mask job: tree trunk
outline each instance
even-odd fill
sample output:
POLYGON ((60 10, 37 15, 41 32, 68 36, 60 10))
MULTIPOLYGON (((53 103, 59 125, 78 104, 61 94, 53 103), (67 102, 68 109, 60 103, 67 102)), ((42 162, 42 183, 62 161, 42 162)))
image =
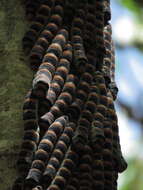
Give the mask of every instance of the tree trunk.
POLYGON ((26 29, 27 25, 24 16, 24 11, 21 4, 19 0, 1 0, 0 3, 0 65, 0 189, 4 190, 8 190, 12 184, 13 180, 15 179, 16 175, 15 163, 17 159, 17 155, 23 131, 22 118, 22 103, 27 90, 30 87, 32 78, 32 72, 26 63, 27 63, 26 58, 23 53, 21 45, 21 41, 26 29))
MULTIPOLYGON (((81 189, 86 189, 88 185, 94 189, 101 187, 100 189, 111 189, 112 190, 117 188, 116 180, 118 172, 122 172, 127 166, 122 156, 119 143, 117 119, 113 103, 114 97, 111 96, 112 90, 117 91, 116 86, 112 86, 114 82, 110 73, 109 66, 106 65, 104 59, 110 57, 110 62, 114 62, 112 59, 112 42, 109 38, 111 37, 111 29, 108 20, 110 20, 110 10, 104 9, 109 7, 104 5, 103 2, 108 5, 109 1, 96 1, 92 4, 94 1, 88 1, 90 6, 88 7, 89 11, 89 21, 87 21, 87 38, 82 39, 81 34, 73 34, 73 40, 70 39, 72 43, 67 42, 68 36, 72 31, 72 27, 75 28, 76 33, 79 33, 75 24, 79 25, 79 31, 83 21, 82 8, 86 7, 83 1, 81 1, 82 7, 79 13, 80 16, 75 16, 74 25, 64 18, 72 16, 68 14, 68 10, 63 2, 57 1, 59 5, 63 3, 63 7, 67 10, 64 13, 63 20, 67 25, 71 24, 71 29, 66 29, 60 30, 61 32, 56 40, 50 48, 48 48, 49 54, 55 55, 57 58, 51 58, 51 63, 47 66, 47 62, 45 58, 46 63, 39 72, 40 78, 37 74, 34 80, 31 96, 36 102, 35 110, 36 124, 38 120, 40 132, 40 139, 38 147, 40 150, 40 145, 43 146, 44 158, 38 157, 41 161, 45 168, 46 164, 49 160, 50 156, 47 156, 53 153, 52 150, 56 146, 51 143, 57 143, 61 141, 59 137, 64 129, 60 129, 70 123, 74 124, 74 129, 77 124, 77 127, 73 133, 73 137, 65 133, 69 139, 66 148, 66 143, 59 148, 66 150, 64 154, 62 163, 65 161, 65 165, 54 166, 62 168, 60 175, 58 172, 51 177, 52 181, 55 175, 57 180, 56 183, 61 182, 66 184, 68 179, 69 187, 71 187, 70 180, 63 175, 59 177, 65 168, 68 170, 70 178, 76 178, 76 174, 78 174, 78 180, 82 183, 78 183, 77 186, 81 185, 81 189), (59 97, 61 98, 54 108, 49 111, 47 115, 44 113, 48 118, 49 114, 53 116, 48 121, 50 125, 42 128, 39 122, 44 114, 41 114, 40 106, 44 104, 40 103, 46 99, 47 91, 52 82, 51 81, 56 69, 57 75, 62 78, 59 83, 59 97), (55 134, 53 142, 51 139, 40 143, 44 139, 48 138, 42 135, 46 134, 50 127, 49 127, 55 119, 63 115, 67 117, 58 120, 60 127, 58 125, 58 130, 61 130, 61 132, 52 132, 55 134), (72 56, 74 57, 73 61, 75 61, 77 65, 71 69, 75 70, 73 75, 68 74, 67 66, 63 69, 64 62, 60 62, 62 53, 60 52, 65 52, 64 58, 70 60, 68 64, 72 63, 72 56), (89 50, 88 46, 91 45, 91 49, 93 49, 96 55, 91 51, 85 53, 82 45, 84 40, 87 43, 85 51, 89 50), (90 36, 88 35, 92 34, 89 27, 93 28, 96 33, 96 37, 90 36), (81 62, 82 60, 82 70, 85 62, 86 67, 85 74, 83 71, 79 74, 81 66, 81 62), (74 108, 67 110, 71 103, 76 104, 74 108), (72 174, 73 169, 71 166, 71 162, 77 166, 72 174), (84 160, 84 156, 87 156, 91 158, 89 162, 84 160), (67 53, 68 46, 73 46, 73 51, 71 50, 67 53), (104 33, 105 25, 109 24, 108 30, 104 33), (63 64, 57 69, 56 62, 63 64), (61 80, 64 81, 64 87, 60 87, 61 83, 61 80), (97 9, 92 10, 93 4, 97 9), (80 78, 78 85, 75 81, 78 81, 78 77, 80 78), (110 42, 110 47, 108 47, 108 39, 110 42), (68 155, 70 159, 66 158, 65 154, 68 155), (87 174, 89 179, 84 179, 87 174), (107 89, 111 92, 107 95, 107 89), (78 88, 79 93, 76 92, 76 88, 78 88), (69 100, 68 102, 66 98, 70 96, 69 100), (80 178, 80 174, 86 174, 84 175, 80 178), (106 32, 110 35, 106 37, 106 32), (67 50, 63 50, 65 45, 67 50), (105 53, 105 49, 110 51, 105 53), (89 118, 87 118, 86 113, 88 113, 89 118), (94 113, 98 113, 95 118, 94 113), (65 96, 64 92, 69 93, 65 96), (46 153, 47 159, 45 159, 45 153, 46 153), (90 39, 90 43, 86 41, 90 39), (105 46, 104 41, 107 41, 105 46), (61 88, 66 89, 65 91, 61 89, 61 88), (91 160, 95 161, 92 164, 91 160), (78 102, 80 98, 81 103, 78 102), (77 114, 79 110, 79 114, 77 117, 77 114), (111 55, 107 56, 106 53, 111 55), (88 54, 86 59, 86 53, 88 54), (88 78, 91 81, 87 81, 88 78), (81 100, 82 98, 87 100, 81 100), (61 102, 64 107, 61 106, 61 102), (71 121, 68 123, 68 119, 71 121), (72 158, 76 156, 76 159, 72 158), (90 185, 90 179, 92 182, 90 185), (96 25, 95 22, 95 17, 96 19, 96 25), (92 16, 92 11, 94 12, 92 16), (94 39, 92 43, 92 38, 94 39), (76 116, 74 117, 74 112, 76 116), (63 91, 63 95, 61 95, 63 91), (89 169, 89 176, 88 174, 89 169)), ((0 105, 1 109, 0 116, 1 125, 0 154, 1 158, 0 169, 0 189, 5 190, 10 190, 15 179, 19 177, 16 171, 16 162, 20 148, 23 130, 22 111, 22 103, 27 92, 31 86, 33 74, 29 66, 27 57, 24 55, 21 41, 28 25, 24 16, 24 10, 20 1, 18 0, 1 0, 0 3, 0 52, 1 56, 0 71, 1 90, 0 91, 0 105)), ((19 166, 23 165, 25 170, 21 176, 23 180, 20 185, 22 190, 24 184, 24 189, 36 187, 42 183, 43 186, 45 190, 49 184, 47 184, 47 177, 44 182, 40 182, 43 177, 43 169, 31 168, 32 172, 38 172, 31 177, 25 179, 27 166, 31 157, 26 155, 23 159, 23 163, 19 166), (37 180, 33 179, 38 174, 37 180)), ((55 36, 54 32, 60 29, 61 22, 60 18, 61 9, 53 9, 59 13, 59 17, 56 16, 52 17, 51 22, 57 24, 57 30, 55 26, 52 36, 55 36)), ((36 27, 41 27, 38 32, 32 33, 33 40, 36 35, 42 31, 43 18, 45 19, 45 24, 50 21, 46 18, 47 10, 51 9, 46 8, 46 13, 42 11, 44 17, 38 17, 41 22, 36 27)), ((53 91, 55 94, 55 99, 53 102, 57 99, 56 94, 57 87, 53 85, 53 91)), ((29 140, 29 135, 27 139, 36 146, 37 142, 32 139, 29 140)), ((24 108, 28 109, 33 111, 32 105, 30 108, 24 108)), ((68 127, 73 131, 72 125, 68 127)), ((37 151, 38 153, 34 155, 43 155, 37 151)), ((18 186, 14 186, 14 188, 19 190, 18 186)), ((57 123, 54 126, 56 131, 57 127, 57 123)), ((114 72, 114 66, 110 69, 114 72)), ((63 142, 68 140, 62 138, 63 142)), ((46 45, 52 42, 47 41, 46 45)), ((38 1, 39 4, 44 1, 38 1)), ((52 83, 55 84, 57 79, 52 83)), ((77 0, 77 4, 81 4, 77 0)), ((116 96, 116 92, 112 94, 116 96)), ((32 146, 32 154, 34 148, 32 146)), ((32 166, 36 168, 40 166, 32 166)), ((74 1, 73 5, 76 6, 74 1)), ((39 51, 43 48, 36 50, 39 51)), ((27 120, 30 118, 28 115, 27 120)), ((34 131, 34 134, 38 131, 34 131)), ((66 189, 64 186, 62 189, 66 189)), ((45 53, 47 49, 45 48, 45 53)), ((42 121, 46 122, 42 119, 42 121)), ((31 148, 29 144, 29 148, 31 148)))

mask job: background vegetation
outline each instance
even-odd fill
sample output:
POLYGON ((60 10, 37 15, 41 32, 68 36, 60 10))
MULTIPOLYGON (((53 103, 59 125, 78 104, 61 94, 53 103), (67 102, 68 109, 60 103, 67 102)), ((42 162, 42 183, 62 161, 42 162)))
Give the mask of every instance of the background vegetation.
POLYGON ((118 99, 116 105, 118 112, 120 131, 122 149, 126 158, 128 162, 128 169, 120 176, 119 183, 119 189, 124 190, 143 190, 143 172, 142 174, 143 166, 143 155, 142 151, 143 141, 143 104, 142 100, 143 96, 143 21, 142 23, 143 15, 143 0, 112 0, 112 14, 113 34, 116 44, 116 65, 117 63, 116 72, 116 80, 119 88, 119 92, 118 99))

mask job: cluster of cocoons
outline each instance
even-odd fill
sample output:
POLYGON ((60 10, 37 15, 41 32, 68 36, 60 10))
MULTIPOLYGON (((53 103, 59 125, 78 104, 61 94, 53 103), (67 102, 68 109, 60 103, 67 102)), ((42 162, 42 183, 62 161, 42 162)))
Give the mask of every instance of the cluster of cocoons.
POLYGON ((12 186, 12 190, 117 190, 117 185, 118 173, 123 171, 127 168, 127 164, 122 155, 119 136, 118 121, 114 105, 118 90, 115 81, 115 67, 114 44, 112 40, 112 28, 110 22, 111 17, 110 0, 23 0, 23 5, 25 9, 25 16, 30 24, 29 29, 25 34, 22 41, 23 49, 26 55, 29 59, 29 65, 35 74, 33 79, 32 86, 25 98, 23 109, 23 115, 24 133, 17 163, 18 176, 12 186))

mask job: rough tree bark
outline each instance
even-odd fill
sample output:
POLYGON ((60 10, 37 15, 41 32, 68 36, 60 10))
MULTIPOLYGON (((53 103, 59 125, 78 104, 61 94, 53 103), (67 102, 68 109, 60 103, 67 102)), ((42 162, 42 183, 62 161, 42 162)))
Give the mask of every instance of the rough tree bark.
POLYGON ((26 64, 26 58, 23 53, 21 45, 21 40, 24 34, 27 27, 26 19, 24 17, 24 11, 21 4, 19 0, 0 0, 0 189, 7 190, 9 189, 16 176, 15 163, 20 143, 23 130, 22 123, 22 115, 21 117, 22 109, 22 103, 25 95, 30 86, 32 78, 32 72, 26 64))

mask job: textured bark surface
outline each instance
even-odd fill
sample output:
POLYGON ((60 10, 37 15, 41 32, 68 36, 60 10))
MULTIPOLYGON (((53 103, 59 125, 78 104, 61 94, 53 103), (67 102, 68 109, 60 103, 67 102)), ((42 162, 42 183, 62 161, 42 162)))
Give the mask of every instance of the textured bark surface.
POLYGON ((15 163, 17 156, 18 151, 23 131, 22 118, 22 103, 25 95, 31 84, 32 76, 32 72, 26 64, 26 58, 23 53, 21 45, 21 40, 24 34, 27 24, 24 17, 24 12, 21 4, 19 0, 0 0, 0 189, 4 190, 8 190, 16 176, 15 163))

